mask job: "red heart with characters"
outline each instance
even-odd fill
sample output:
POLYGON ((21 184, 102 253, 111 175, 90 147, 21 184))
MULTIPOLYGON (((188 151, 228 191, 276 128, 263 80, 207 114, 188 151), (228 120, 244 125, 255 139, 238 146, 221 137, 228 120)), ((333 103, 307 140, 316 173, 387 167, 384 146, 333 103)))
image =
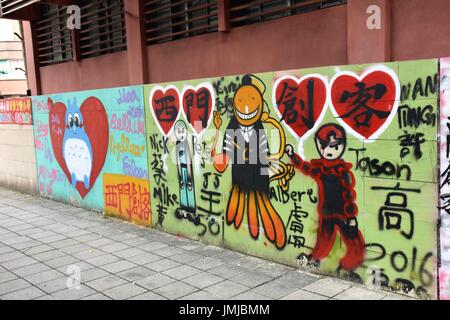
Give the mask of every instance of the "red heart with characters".
POLYGON ((383 66, 378 66, 367 70, 363 75, 359 76, 351 72, 341 72, 334 76, 331 83, 331 102, 334 115, 352 134, 361 139, 374 139, 380 135, 389 125, 396 114, 399 102, 400 90, 399 82, 396 74, 391 70, 383 66))
POLYGON ((292 76, 284 76, 278 79, 274 85, 273 98, 273 102, 276 107, 280 117, 297 137, 305 139, 322 120, 326 110, 327 94, 327 81, 323 76, 314 74, 307 75, 299 79, 292 76))
POLYGON ((152 112, 154 118, 161 132, 167 136, 171 131, 175 122, 178 118, 179 113, 180 109, 179 92, 177 88, 173 86, 162 87, 160 86, 155 86, 152 90, 149 98, 150 104, 150 108, 152 112))
MULTIPOLYGON (((80 181, 76 181, 76 189, 82 198, 85 198, 94 185, 104 165, 108 149, 109 135, 109 129, 108 118, 104 107, 101 101, 94 97, 89 97, 83 102, 79 108, 83 121, 80 130, 82 129, 86 134, 88 142, 91 147, 91 163, 83 163, 84 168, 79 168, 79 170, 84 171, 88 170, 90 173, 87 188, 86 184, 80 181)), ((72 185, 73 175, 68 168, 78 165, 69 163, 64 157, 64 146, 66 130, 72 130, 67 120, 67 108, 65 104, 60 102, 55 103, 50 99, 48 99, 50 137, 55 158, 58 163, 72 185)))
POLYGON ((215 98, 214 90, 210 83, 202 83, 196 87, 186 86, 183 91, 182 98, 182 105, 184 113, 188 122, 196 133, 199 135, 207 128, 212 118, 213 105, 215 98))

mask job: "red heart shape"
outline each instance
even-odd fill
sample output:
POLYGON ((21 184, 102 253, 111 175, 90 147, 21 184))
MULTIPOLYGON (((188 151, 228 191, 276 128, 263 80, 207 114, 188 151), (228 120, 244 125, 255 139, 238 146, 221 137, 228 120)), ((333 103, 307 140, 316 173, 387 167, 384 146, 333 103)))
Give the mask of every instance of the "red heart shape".
POLYGON ((327 81, 322 75, 312 74, 303 77, 299 79, 292 76, 284 76, 278 79, 274 84, 273 101, 281 118, 295 135, 299 138, 305 139, 322 120, 326 110, 327 92, 327 81))
POLYGON ((179 93, 177 88, 173 86, 168 86, 164 88, 160 86, 155 86, 152 90, 150 94, 150 108, 160 130, 162 132, 167 136, 172 129, 174 124, 178 117, 180 108, 179 93))
MULTIPOLYGON (((104 165, 108 148, 109 136, 109 129, 108 118, 104 107, 100 100, 94 97, 89 97, 81 105, 80 110, 84 123, 84 129, 90 141, 92 149, 92 168, 90 178, 90 185, 88 190, 81 181, 76 184, 76 189, 82 198, 85 198, 94 185, 96 180, 104 165)), ((49 118, 50 136, 55 158, 70 182, 72 183, 72 178, 66 164, 63 154, 63 144, 65 128, 65 116, 67 109, 66 105, 59 102, 55 103, 50 99, 48 100, 49 110, 49 118)))
POLYGON ((389 125, 396 113, 399 104, 400 88, 399 82, 396 74, 391 70, 383 66, 377 66, 367 70, 363 75, 359 76, 351 72, 341 72, 334 76, 331 83, 331 102, 334 115, 347 129, 357 137, 361 139, 374 139, 380 135, 389 125))
POLYGON ((213 108, 213 104, 215 100, 214 90, 209 83, 202 83, 196 87, 188 86, 185 87, 182 95, 183 98, 182 103, 184 113, 188 122, 196 133, 199 135, 207 128, 211 120, 213 108))

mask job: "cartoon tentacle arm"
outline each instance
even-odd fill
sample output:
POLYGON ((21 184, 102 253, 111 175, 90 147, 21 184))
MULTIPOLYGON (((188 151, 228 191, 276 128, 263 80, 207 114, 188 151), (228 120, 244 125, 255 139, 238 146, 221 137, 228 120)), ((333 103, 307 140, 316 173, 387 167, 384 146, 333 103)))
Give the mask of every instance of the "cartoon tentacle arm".
POLYGON ((285 152, 286 146, 286 138, 284 130, 279 122, 273 118, 272 119, 266 111, 262 115, 261 120, 265 123, 270 124, 278 130, 280 138, 280 146, 279 151, 275 154, 270 154, 268 157, 269 162, 269 166, 270 182, 278 180, 278 183, 281 188, 286 191, 289 189, 289 182, 295 174, 294 168, 292 165, 283 163, 280 159, 282 158, 285 152))
POLYGON ((213 121, 216 128, 216 133, 214 138, 212 150, 211 154, 213 162, 214 167, 219 173, 223 173, 227 168, 228 167, 229 159, 228 155, 224 153, 217 154, 216 151, 218 141, 220 132, 220 128, 222 124, 222 121, 220 112, 216 111, 214 113, 214 119, 213 121))
POLYGON ((277 160, 282 158, 285 152, 286 138, 284 130, 279 122, 273 118, 269 116, 268 112, 263 112, 261 119, 262 122, 269 124, 276 128, 278 130, 280 138, 280 146, 279 151, 275 154, 270 154, 269 156, 269 160, 277 160))

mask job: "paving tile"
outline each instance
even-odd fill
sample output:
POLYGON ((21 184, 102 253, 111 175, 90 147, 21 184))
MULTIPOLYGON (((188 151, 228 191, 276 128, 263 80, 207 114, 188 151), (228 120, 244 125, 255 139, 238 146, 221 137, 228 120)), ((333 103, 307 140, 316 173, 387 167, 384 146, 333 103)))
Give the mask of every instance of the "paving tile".
POLYGON ((147 252, 137 248, 128 248, 126 249, 114 252, 114 255, 121 258, 126 259, 136 256, 141 255, 146 253, 147 252))
POLYGON ((110 275, 112 275, 104 270, 98 268, 94 268, 86 271, 82 271, 81 274, 81 279, 82 283, 86 283, 90 281, 105 277, 110 275))
POLYGON ((173 261, 169 259, 162 259, 145 265, 145 267, 146 267, 155 271, 159 272, 167 270, 181 265, 180 263, 173 261))
POLYGON ((209 273, 228 279, 233 277, 243 272, 246 272, 247 270, 243 268, 234 265, 226 264, 226 263, 208 270, 208 274, 209 273))
POLYGON ((80 252, 89 250, 93 250, 93 248, 83 243, 79 243, 77 244, 61 248, 59 249, 63 252, 70 254, 72 254, 80 252))
POLYGON ((328 300, 329 298, 324 296, 300 289, 300 290, 294 292, 282 298, 282 300, 328 300))
POLYGON ((159 249, 169 246, 166 244, 155 241, 141 245, 137 246, 139 247, 139 249, 149 252, 152 252, 158 249, 159 249))
POLYGON ((82 260, 87 260, 92 259, 106 254, 108 254, 100 250, 92 248, 78 252, 72 253, 72 255, 82 260))
POLYGON ((60 257, 50 260, 46 260, 44 263, 49 266, 53 268, 57 268, 63 266, 73 264, 79 261, 77 258, 69 255, 65 255, 65 256, 60 257))
POLYGON ((351 282, 344 281, 332 278, 322 278, 302 288, 305 289, 304 290, 324 296, 333 297, 344 291, 351 287, 351 282))
POLYGON ((245 256, 241 258, 230 262, 230 264, 234 264, 235 265, 249 270, 253 270, 267 263, 267 261, 262 259, 250 256, 245 256))
POLYGON ((263 300, 271 300, 271 298, 256 293, 250 290, 240 294, 231 298, 233 300, 256 300, 254 301, 263 300))
POLYGON ((183 265, 164 271, 162 273, 175 279, 180 280, 190 277, 199 273, 203 271, 187 265, 183 265))
POLYGON ((68 247, 79 244, 81 243, 79 242, 74 239, 67 239, 65 240, 54 242, 50 245, 52 245, 52 247, 59 249, 68 247))
POLYGON ((169 258, 180 263, 185 263, 194 261, 206 257, 202 255, 194 252, 189 251, 183 253, 174 255, 169 258))
POLYGON ((137 284, 149 290, 153 290, 157 288, 161 287, 176 281, 176 280, 165 275, 158 273, 141 279, 135 282, 137 284))
POLYGON ((42 262, 43 262, 57 258, 67 255, 65 253, 57 249, 53 249, 55 250, 46 251, 38 254, 34 254, 33 257, 33 258, 42 262))
POLYGON ((34 264, 38 262, 34 259, 26 256, 24 257, 13 260, 10 260, 6 262, 2 263, 2 266, 7 269, 11 270, 16 269, 34 264))
POLYGON ((137 296, 147 291, 147 290, 143 289, 143 288, 131 283, 127 283, 114 288, 112 288, 102 292, 105 294, 115 300, 124 300, 133 297, 137 296))
POLYGON ((59 278, 63 277, 66 275, 56 270, 47 270, 49 271, 44 271, 39 273, 28 276, 25 276, 24 279, 31 283, 35 285, 53 280, 59 278))
POLYGON ((212 293, 201 290, 185 296, 179 299, 180 300, 222 300, 225 298, 218 297, 213 294, 212 293))
POLYGON ((152 300, 168 300, 168 299, 157 294, 151 291, 149 291, 147 292, 134 297, 127 299, 130 300, 147 300, 145 301, 152 300))
POLYGON ((198 288, 201 289, 223 281, 225 280, 224 278, 211 274, 207 272, 203 272, 183 279, 183 282, 198 288))
POLYGON ((105 245, 100 247, 99 249, 103 251, 108 253, 112 253, 130 248, 131 247, 127 245, 122 243, 113 243, 111 244, 105 245))
POLYGON ((276 281, 272 281, 252 289, 252 292, 275 299, 279 299, 292 293, 298 290, 298 288, 294 285, 289 285, 285 283, 281 283, 276 281))
POLYGON ((153 291, 167 298, 172 300, 181 298, 182 297, 192 293, 198 291, 198 289, 185 283, 180 281, 176 281, 176 282, 171 283, 162 287, 158 288, 154 290, 153 291))
POLYGON ((216 296, 223 298, 229 298, 249 290, 249 288, 243 285, 239 284, 236 283, 229 280, 225 280, 225 281, 215 284, 204 289, 206 291, 215 295, 216 296))
POLYGON ((106 265, 101 266, 101 268, 109 272, 114 274, 123 271, 131 269, 137 266, 136 264, 130 262, 125 260, 121 260, 121 261, 114 262, 106 265))
POLYGON ((273 280, 273 278, 263 274, 256 272, 245 271, 245 272, 239 274, 229 279, 235 282, 244 285, 251 288, 255 287, 273 280))
POLYGON ((87 282, 86 285, 98 291, 103 291, 126 283, 126 281, 114 275, 111 275, 91 281, 87 282))
POLYGON ((126 270, 116 274, 118 276, 129 281, 136 281, 143 278, 153 275, 157 272, 154 271, 149 269, 142 266, 140 266, 127 270, 126 270))
POLYGON ((111 239, 117 241, 122 241, 132 239, 138 237, 137 235, 131 233, 125 232, 121 233, 117 233, 111 236, 108 237, 111 239))
POLYGON ((13 273, 8 271, 3 271, 5 272, 0 272, 0 284, 13 280, 18 278, 18 276, 13 273))
POLYGON ((5 294, 11 293, 15 291, 23 289, 31 286, 32 285, 28 282, 22 279, 15 279, 10 281, 2 283, 0 286, 0 296, 1 296, 5 294))
POLYGON ((389 293, 381 300, 416 300, 418 299, 409 296, 398 294, 393 294, 389 293))
POLYGON ((43 244, 21 251, 27 255, 32 256, 41 253, 48 252, 46 251, 54 250, 54 248, 46 244, 43 244))
POLYGON ((272 262, 267 262, 254 270, 258 272, 269 276, 275 278, 283 275, 291 271, 293 271, 296 269, 293 267, 284 265, 272 262))
POLYGON ((15 244, 13 244, 10 246, 17 250, 23 251, 23 250, 31 248, 37 246, 41 244, 42 243, 36 240, 29 240, 27 241, 22 242, 15 244))
POLYGON ((97 268, 96 267, 84 261, 77 260, 77 261, 64 265, 57 267, 56 270, 61 272, 67 275, 69 275, 73 273, 73 268, 75 267, 79 269, 81 273, 82 272, 85 272, 93 268, 97 268))
POLYGON ((41 296, 45 295, 45 292, 35 287, 30 287, 22 289, 21 289, 7 294, 0 297, 1 300, 32 300, 41 296))
POLYGON ((25 257, 26 256, 22 253, 18 251, 13 251, 11 252, 10 252, 0 255, 0 264, 2 264, 8 261, 14 260, 25 257))
POLYGON ((351 287, 334 297, 335 299, 340 300, 379 300, 383 299, 386 295, 385 293, 373 291, 357 287, 351 287))
POLYGON ((62 277, 45 282, 37 284, 36 286, 47 294, 51 294, 55 292, 63 290, 68 289, 68 282, 69 278, 65 276, 63 277, 62 277))
POLYGON ((165 247, 152 251, 152 253, 159 255, 163 257, 169 257, 175 255, 180 254, 185 252, 185 250, 172 246, 169 246, 165 247))
POLYGON ((120 258, 111 254, 104 254, 91 259, 88 259, 85 261, 97 267, 103 266, 114 262, 120 261, 120 258))
POLYGON ((210 257, 206 257, 194 261, 188 262, 189 265, 202 270, 209 270, 217 267, 225 263, 222 260, 210 257))
POLYGON ((96 301, 105 300, 111 300, 111 298, 107 296, 100 293, 96 293, 94 294, 83 298, 80 300, 92 300, 96 301))
POLYGON ((217 257, 226 253, 227 251, 219 247, 210 245, 206 245, 192 250, 192 251, 196 252, 205 256, 212 257, 217 257))
POLYGON ((321 276, 315 275, 298 270, 293 271, 289 272, 288 273, 276 279, 276 281, 281 283, 285 283, 288 285, 293 285, 297 287, 298 288, 302 288, 322 278, 321 276))
POLYGON ((15 249, 11 247, 7 246, 4 246, 0 247, 0 255, 10 252, 15 251, 15 249))
POLYGON ((56 292, 51 295, 58 300, 78 300, 88 296, 90 296, 96 293, 94 290, 86 286, 82 285, 80 287, 82 288, 78 289, 68 289, 56 292))
POLYGON ((34 264, 26 266, 16 269, 14 269, 14 273, 19 276, 22 277, 31 275, 45 271, 51 270, 49 269, 51 268, 42 263, 38 263, 34 264))
POLYGON ((85 234, 80 236, 71 237, 74 239, 80 242, 86 243, 87 242, 98 239, 102 238, 101 236, 96 234, 91 233, 87 233, 89 234, 85 234))
POLYGON ((98 248, 107 245, 115 244, 115 241, 112 240, 107 238, 100 238, 98 239, 86 242, 85 243, 90 246, 93 247, 98 248))
POLYGON ((131 262, 139 265, 143 265, 159 260, 163 259, 163 257, 150 253, 146 253, 142 254, 128 258, 126 259, 131 262))

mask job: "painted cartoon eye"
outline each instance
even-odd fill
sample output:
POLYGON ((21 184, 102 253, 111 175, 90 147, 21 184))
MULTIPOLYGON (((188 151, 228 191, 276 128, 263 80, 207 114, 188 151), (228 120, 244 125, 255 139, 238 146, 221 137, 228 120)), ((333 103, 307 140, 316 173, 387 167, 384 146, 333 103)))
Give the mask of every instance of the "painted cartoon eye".
POLYGON ((338 150, 339 148, 339 146, 337 144, 334 148, 336 149, 334 150, 338 150))
POLYGON ((75 126, 77 127, 81 127, 81 122, 80 117, 78 113, 75 113, 74 118, 75 126))
POLYGON ((67 120, 67 124, 69 128, 72 128, 74 124, 74 119, 72 114, 70 113, 69 112, 67 120))

